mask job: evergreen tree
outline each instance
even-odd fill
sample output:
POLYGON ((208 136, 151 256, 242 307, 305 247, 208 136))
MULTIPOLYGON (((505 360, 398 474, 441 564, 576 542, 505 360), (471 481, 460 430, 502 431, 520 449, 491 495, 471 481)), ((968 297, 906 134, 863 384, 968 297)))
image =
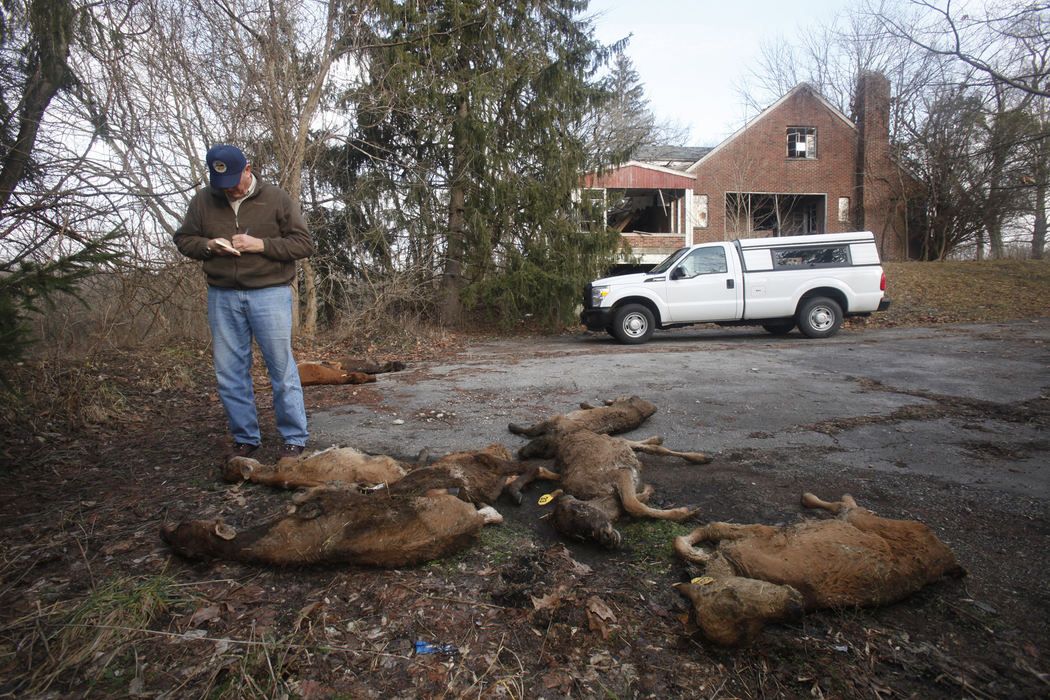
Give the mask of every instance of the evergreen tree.
POLYGON ((381 184, 384 224, 413 238, 403 248, 404 257, 419 263, 439 256, 436 306, 445 322, 457 323, 465 305, 483 304, 508 318, 530 313, 547 322, 568 319, 582 286, 614 252, 618 238, 607 231, 583 232, 574 195, 582 173, 597 166, 606 156, 593 150, 582 136, 586 118, 611 96, 608 84, 596 76, 616 50, 598 43, 588 22, 579 18, 587 3, 579 0, 435 0, 409 3, 381 0, 369 18, 375 46, 367 58, 367 85, 351 98, 358 110, 357 130, 342 162, 357 176, 381 184))
POLYGON ((587 137, 596 149, 603 149, 610 153, 612 163, 621 163, 631 159, 640 146, 653 145, 670 129, 658 126, 644 94, 644 88, 630 58, 625 54, 621 53, 616 56, 609 79, 609 89, 612 96, 600 109, 595 111, 589 124, 587 137))

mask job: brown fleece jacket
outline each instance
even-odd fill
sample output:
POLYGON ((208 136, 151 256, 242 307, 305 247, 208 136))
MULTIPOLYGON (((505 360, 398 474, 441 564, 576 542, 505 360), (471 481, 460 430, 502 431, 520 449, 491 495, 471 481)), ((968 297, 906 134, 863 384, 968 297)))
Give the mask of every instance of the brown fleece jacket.
POLYGON ((291 284, 295 277, 295 261, 309 256, 314 250, 313 242, 299 207, 286 192, 257 178, 256 190, 243 200, 236 215, 223 192, 209 187, 199 190, 191 200, 185 218, 173 236, 173 241, 180 252, 188 257, 204 261, 203 267, 209 285, 222 288, 253 289, 291 284), (263 253, 245 253, 240 256, 216 255, 207 248, 209 239, 222 237, 231 240, 234 233, 246 233, 264 241, 263 253))

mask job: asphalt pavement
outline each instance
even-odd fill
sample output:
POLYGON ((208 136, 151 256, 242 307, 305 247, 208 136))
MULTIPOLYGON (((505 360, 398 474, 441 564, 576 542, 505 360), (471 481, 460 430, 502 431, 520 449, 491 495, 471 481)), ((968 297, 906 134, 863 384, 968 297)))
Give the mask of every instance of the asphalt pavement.
POLYGON ((432 456, 501 442, 515 448, 524 441, 507 430, 508 422, 529 423, 607 398, 636 394, 658 405, 658 413, 628 438, 662 435, 668 447, 719 456, 747 449, 786 455, 819 454, 825 467, 923 475, 945 482, 1041 498, 1050 497, 1050 435, 1046 401, 1050 394, 1050 318, 1002 323, 878 329, 846 329, 829 340, 809 340, 796 333, 775 337, 759 329, 703 326, 657 333, 649 344, 626 347, 601 334, 582 332, 551 337, 514 337, 472 345, 452 358, 413 365, 401 372, 379 375, 377 384, 347 388, 347 405, 328 411, 312 410, 307 389, 312 446, 347 445, 372 453, 412 459, 424 447, 432 456))

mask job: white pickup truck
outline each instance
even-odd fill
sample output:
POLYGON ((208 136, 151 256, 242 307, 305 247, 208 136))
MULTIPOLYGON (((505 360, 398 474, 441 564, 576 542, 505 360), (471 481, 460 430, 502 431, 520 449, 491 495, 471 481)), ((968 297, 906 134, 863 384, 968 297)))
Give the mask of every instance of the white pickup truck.
POLYGON ((865 315, 888 308, 889 300, 885 297, 886 281, 872 232, 845 233, 749 239, 699 244, 677 250, 647 273, 622 275, 597 280, 586 286, 581 321, 591 331, 605 331, 623 343, 637 344, 649 341, 655 328, 665 329, 701 323, 728 325, 761 325, 772 334, 786 334, 796 327, 808 338, 826 338, 838 332, 844 316, 865 315))

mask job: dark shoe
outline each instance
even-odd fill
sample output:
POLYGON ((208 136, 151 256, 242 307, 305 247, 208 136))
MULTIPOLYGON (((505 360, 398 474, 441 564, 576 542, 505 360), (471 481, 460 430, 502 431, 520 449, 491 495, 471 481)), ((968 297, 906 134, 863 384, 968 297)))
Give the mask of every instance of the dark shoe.
POLYGON ((285 444, 277 451, 277 459, 280 460, 286 458, 298 458, 304 451, 304 446, 289 444, 285 444))
POLYGON ((224 453, 224 458, 228 460, 237 457, 247 457, 253 454, 260 446, 247 443, 240 443, 238 442, 229 450, 224 453))

